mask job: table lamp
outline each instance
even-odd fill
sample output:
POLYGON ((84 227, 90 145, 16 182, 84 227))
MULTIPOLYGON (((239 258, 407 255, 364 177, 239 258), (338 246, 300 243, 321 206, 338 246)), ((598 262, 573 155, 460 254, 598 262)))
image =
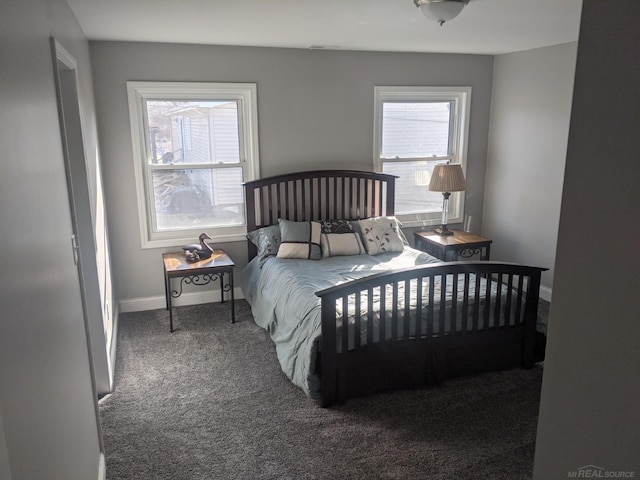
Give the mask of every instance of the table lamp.
POLYGON ((443 196, 442 225, 433 231, 442 236, 446 236, 453 235, 453 231, 449 230, 447 226, 448 214, 448 205, 451 192, 463 191, 467 188, 462 168, 460 164, 439 164, 435 166, 429 185, 429 191, 442 192, 443 196))

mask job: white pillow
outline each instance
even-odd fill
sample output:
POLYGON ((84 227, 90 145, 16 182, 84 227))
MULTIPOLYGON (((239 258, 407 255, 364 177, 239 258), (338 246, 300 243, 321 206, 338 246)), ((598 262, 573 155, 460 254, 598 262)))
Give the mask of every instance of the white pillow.
POLYGON ((398 220, 394 217, 375 217, 359 221, 362 236, 368 255, 376 255, 382 253, 403 251, 405 244, 398 220))
POLYGON ((323 257, 339 256, 346 255, 361 255, 366 253, 359 236, 357 233, 333 233, 329 234, 321 234, 321 247, 323 257))

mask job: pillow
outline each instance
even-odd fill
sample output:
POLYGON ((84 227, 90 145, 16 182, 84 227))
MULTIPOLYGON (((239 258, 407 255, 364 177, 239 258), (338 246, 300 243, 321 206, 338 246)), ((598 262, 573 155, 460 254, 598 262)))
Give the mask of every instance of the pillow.
POLYGON ((321 225, 317 222, 296 222, 279 219, 281 242, 277 255, 278 258, 295 258, 319 260, 322 256, 320 247, 321 225))
POLYGON ((280 228, 277 224, 271 226, 263 227, 247 233, 247 238, 257 247, 260 267, 261 267, 268 257, 277 255, 281 240, 280 228))
POLYGON ((400 252, 404 250, 405 241, 399 223, 395 217, 376 217, 367 219, 360 220, 359 224, 368 255, 375 255, 388 252, 400 252))
POLYGON ((330 233, 330 234, 321 234, 321 246, 323 258, 324 257, 347 255, 361 255, 366 253, 361 241, 358 233, 330 233))
POLYGON ((354 233, 354 228, 350 221, 346 220, 324 220, 320 222, 322 227, 322 234, 333 234, 354 233))

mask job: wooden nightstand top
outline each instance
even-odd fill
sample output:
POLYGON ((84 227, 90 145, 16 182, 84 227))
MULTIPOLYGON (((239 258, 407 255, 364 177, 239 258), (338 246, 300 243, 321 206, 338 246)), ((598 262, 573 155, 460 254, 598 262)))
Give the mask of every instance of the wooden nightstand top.
POLYGON ((164 268, 168 275, 176 274, 177 273, 181 275, 200 270, 208 270, 222 268, 230 268, 234 267, 234 263, 224 250, 220 249, 215 249, 211 257, 206 259, 191 263, 187 262, 186 257, 184 252, 173 252, 163 254, 164 268))
POLYGON ((427 232, 415 232, 415 236, 421 239, 444 246, 469 245, 478 243, 487 244, 492 243, 492 240, 487 239, 478 235, 463 231, 453 229, 454 235, 445 236, 441 236, 431 231, 427 232))

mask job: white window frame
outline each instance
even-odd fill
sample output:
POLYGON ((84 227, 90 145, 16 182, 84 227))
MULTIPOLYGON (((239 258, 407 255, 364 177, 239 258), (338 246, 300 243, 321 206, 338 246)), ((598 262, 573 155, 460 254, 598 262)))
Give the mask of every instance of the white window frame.
MULTIPOLYGON (((143 248, 171 247, 194 242, 194 238, 203 231, 203 227, 166 231, 158 231, 155 227, 155 209, 151 176, 150 153, 145 105, 146 100, 232 100, 238 102, 238 112, 240 151, 240 166, 243 170, 243 180, 247 182, 259 178, 259 169, 257 101, 257 84, 247 83, 163 82, 150 82, 128 81, 127 86, 137 197, 141 244, 143 248)), ((246 223, 242 225, 219 227, 206 227, 206 231, 212 236, 215 242, 246 241, 246 223)))
MULTIPOLYGON (((461 163, 466 179, 467 152, 471 97, 472 87, 426 86, 375 86, 374 91, 375 100, 374 109, 374 171, 382 172, 384 162, 399 162, 448 160, 452 163, 461 163), (384 102, 439 102, 452 102, 450 137, 450 151, 448 156, 419 158, 385 159, 381 158, 382 145, 383 107, 384 102)), ((414 227, 439 224, 442 216, 442 211, 407 215, 397 215, 403 226, 414 227)), ((464 192, 457 192, 450 194, 448 223, 462 223, 464 212, 464 192)))

